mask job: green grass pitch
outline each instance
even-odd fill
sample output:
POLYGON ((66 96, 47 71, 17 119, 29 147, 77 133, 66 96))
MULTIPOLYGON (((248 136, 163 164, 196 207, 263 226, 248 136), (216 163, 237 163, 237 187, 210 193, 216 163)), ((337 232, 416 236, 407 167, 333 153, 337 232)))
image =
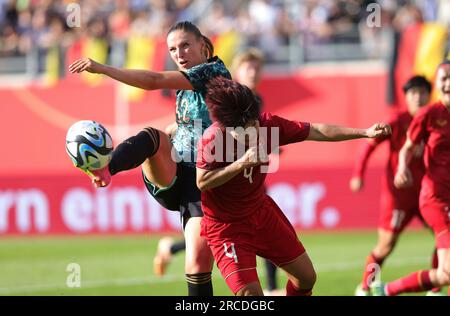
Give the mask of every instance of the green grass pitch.
MULTIPOLYGON (((0 295, 186 295, 187 291, 183 271, 184 253, 175 257, 168 268, 167 275, 161 278, 153 275, 152 261, 160 235, 140 236, 104 236, 66 237, 0 238, 0 295), (81 288, 70 288, 65 284, 70 273, 65 270, 70 263, 78 263, 81 269, 81 288)), ((352 231, 350 232, 330 232, 300 233, 300 237, 312 259, 318 275, 314 295, 353 295, 356 286, 360 280, 364 261, 376 240, 376 231, 352 231)), ((384 265, 381 276, 383 280, 389 281, 414 271, 428 268, 433 247, 433 239, 430 232, 423 230, 413 230, 405 233, 401 238, 394 252, 384 265)), ((213 279, 215 295, 232 295, 214 266, 213 279)), ((263 263, 258 260, 258 270, 263 287, 265 283, 263 263)), ((281 270, 278 274, 279 285, 284 287, 286 279, 281 270)))

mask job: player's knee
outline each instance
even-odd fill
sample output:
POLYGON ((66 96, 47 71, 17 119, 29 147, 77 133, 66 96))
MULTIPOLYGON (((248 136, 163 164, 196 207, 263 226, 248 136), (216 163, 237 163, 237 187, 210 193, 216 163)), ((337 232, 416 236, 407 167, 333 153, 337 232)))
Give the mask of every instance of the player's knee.
POLYGON ((299 287, 297 288, 305 288, 309 289, 313 288, 316 282, 317 278, 317 276, 315 270, 312 268, 305 276, 301 281, 301 283, 299 287))
POLYGON ((190 255, 186 254, 185 267, 185 272, 191 274, 201 273, 206 272, 210 272, 212 269, 212 265, 211 254, 209 253, 202 252, 198 251, 198 252, 191 254, 190 255))
POLYGON ((315 271, 312 267, 310 270, 305 273, 304 272, 300 278, 290 278, 290 280, 295 288, 300 289, 312 289, 314 286, 316 282, 317 276, 315 271))
POLYGON ((211 271, 213 269, 210 269, 210 264, 206 262, 202 261, 198 261, 190 260, 191 261, 186 261, 185 268, 185 272, 188 274, 196 274, 200 273, 207 272, 211 271))

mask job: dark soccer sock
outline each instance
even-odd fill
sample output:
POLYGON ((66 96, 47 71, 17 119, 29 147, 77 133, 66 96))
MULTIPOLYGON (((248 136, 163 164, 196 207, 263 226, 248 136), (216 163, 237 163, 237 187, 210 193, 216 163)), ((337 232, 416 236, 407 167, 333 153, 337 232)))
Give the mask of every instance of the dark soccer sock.
POLYGON ((397 295, 403 293, 416 292, 420 292, 429 290, 433 288, 433 284, 431 283, 430 274, 430 269, 425 271, 421 271, 415 272, 405 277, 389 283, 386 286, 386 294, 390 296, 397 295))
POLYGON ((297 289, 289 279, 286 285, 286 296, 311 296, 312 294, 312 288, 310 289, 297 289))
POLYGON ((385 259, 386 258, 377 258, 372 252, 366 259, 366 263, 365 263, 363 276, 362 283, 362 289, 367 290, 369 290, 370 286, 370 284, 374 279, 374 274, 376 270, 373 265, 378 265, 380 269, 385 259), (372 280, 370 279, 373 278, 372 280))
POLYGON ((109 170, 112 175, 122 171, 135 168, 142 164, 146 159, 154 155, 158 151, 160 142, 158 130, 151 128, 146 128, 136 135, 131 137, 119 144, 113 152, 111 161, 109 165, 109 170))
POLYGON ((188 296, 213 296, 213 289, 211 279, 211 271, 206 273, 190 274, 185 274, 188 286, 188 296))
POLYGON ((277 267, 269 260, 268 261, 266 258, 265 263, 267 278, 267 289, 270 291, 272 291, 276 289, 277 288, 276 271, 277 267))
POLYGON ((186 244, 184 239, 179 241, 178 241, 172 244, 172 246, 170 248, 170 254, 173 255, 177 253, 186 249, 186 244))

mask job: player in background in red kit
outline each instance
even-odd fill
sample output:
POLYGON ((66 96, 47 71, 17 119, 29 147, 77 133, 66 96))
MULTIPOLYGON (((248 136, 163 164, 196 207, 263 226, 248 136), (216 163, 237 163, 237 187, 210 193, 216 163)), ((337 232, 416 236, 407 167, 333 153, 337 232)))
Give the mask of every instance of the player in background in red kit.
POLYGON ((424 219, 434 232, 438 258, 438 269, 418 271, 392 282, 385 284, 378 282, 371 285, 373 294, 379 296, 387 295, 391 296, 409 292, 419 292, 426 291, 434 287, 442 287, 450 284, 450 61, 445 61, 438 67, 435 86, 440 95, 439 101, 419 110, 408 128, 407 139, 399 154, 398 169, 393 182, 397 188, 411 187, 414 183, 413 173, 411 169, 414 152, 425 144, 424 160, 425 166, 425 174, 423 178, 419 201, 420 211, 424 219))
POLYGON ((311 296, 316 277, 312 263, 293 227, 275 202, 266 194, 264 185, 268 164, 268 155, 281 146, 306 140, 325 141, 340 141, 358 138, 376 137, 389 134, 391 128, 386 124, 376 124, 368 129, 358 129, 320 124, 313 124, 289 120, 267 113, 260 114, 259 100, 249 88, 231 80, 220 77, 210 82, 206 101, 213 124, 206 130, 198 144, 197 169, 197 184, 202 193, 202 207, 204 214, 201 225, 201 233, 206 239, 212 251, 219 270, 232 292, 237 295, 263 295, 256 269, 256 255, 270 260, 287 273, 286 296, 311 296))
MULTIPOLYGON (((389 143, 389 152, 388 161, 382 183, 381 206, 378 228, 378 241, 367 258, 365 263, 362 281, 356 289, 355 296, 370 296, 370 283, 374 280, 375 272, 379 272, 383 263, 395 247, 401 233, 414 217, 421 218, 419 208, 419 195, 422 178, 425 172, 423 161, 423 147, 418 148, 411 162, 411 169, 413 173, 414 183, 411 187, 399 189, 394 186, 394 178, 398 163, 398 154, 406 140, 406 131, 414 116, 420 108, 429 102, 432 88, 431 84, 424 76, 414 76, 404 84, 403 89, 407 106, 407 110, 396 113, 387 121, 392 129, 392 135, 369 140, 364 147, 359 158, 352 178, 350 182, 350 187, 353 192, 358 192, 363 188, 365 171, 369 158, 378 146, 386 141, 389 143)), ((433 268, 437 268, 437 255, 435 250, 432 262, 433 268)))

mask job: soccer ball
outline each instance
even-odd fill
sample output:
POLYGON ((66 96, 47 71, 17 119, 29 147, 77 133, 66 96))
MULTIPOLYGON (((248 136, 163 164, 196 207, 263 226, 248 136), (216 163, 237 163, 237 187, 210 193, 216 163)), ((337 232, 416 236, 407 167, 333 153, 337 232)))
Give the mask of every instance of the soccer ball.
POLYGON ((110 162, 113 149, 113 144, 111 136, 105 128, 100 124, 94 121, 88 120, 84 120, 74 123, 68 130, 66 137, 66 151, 76 167, 85 170, 95 170, 103 168, 110 162))

